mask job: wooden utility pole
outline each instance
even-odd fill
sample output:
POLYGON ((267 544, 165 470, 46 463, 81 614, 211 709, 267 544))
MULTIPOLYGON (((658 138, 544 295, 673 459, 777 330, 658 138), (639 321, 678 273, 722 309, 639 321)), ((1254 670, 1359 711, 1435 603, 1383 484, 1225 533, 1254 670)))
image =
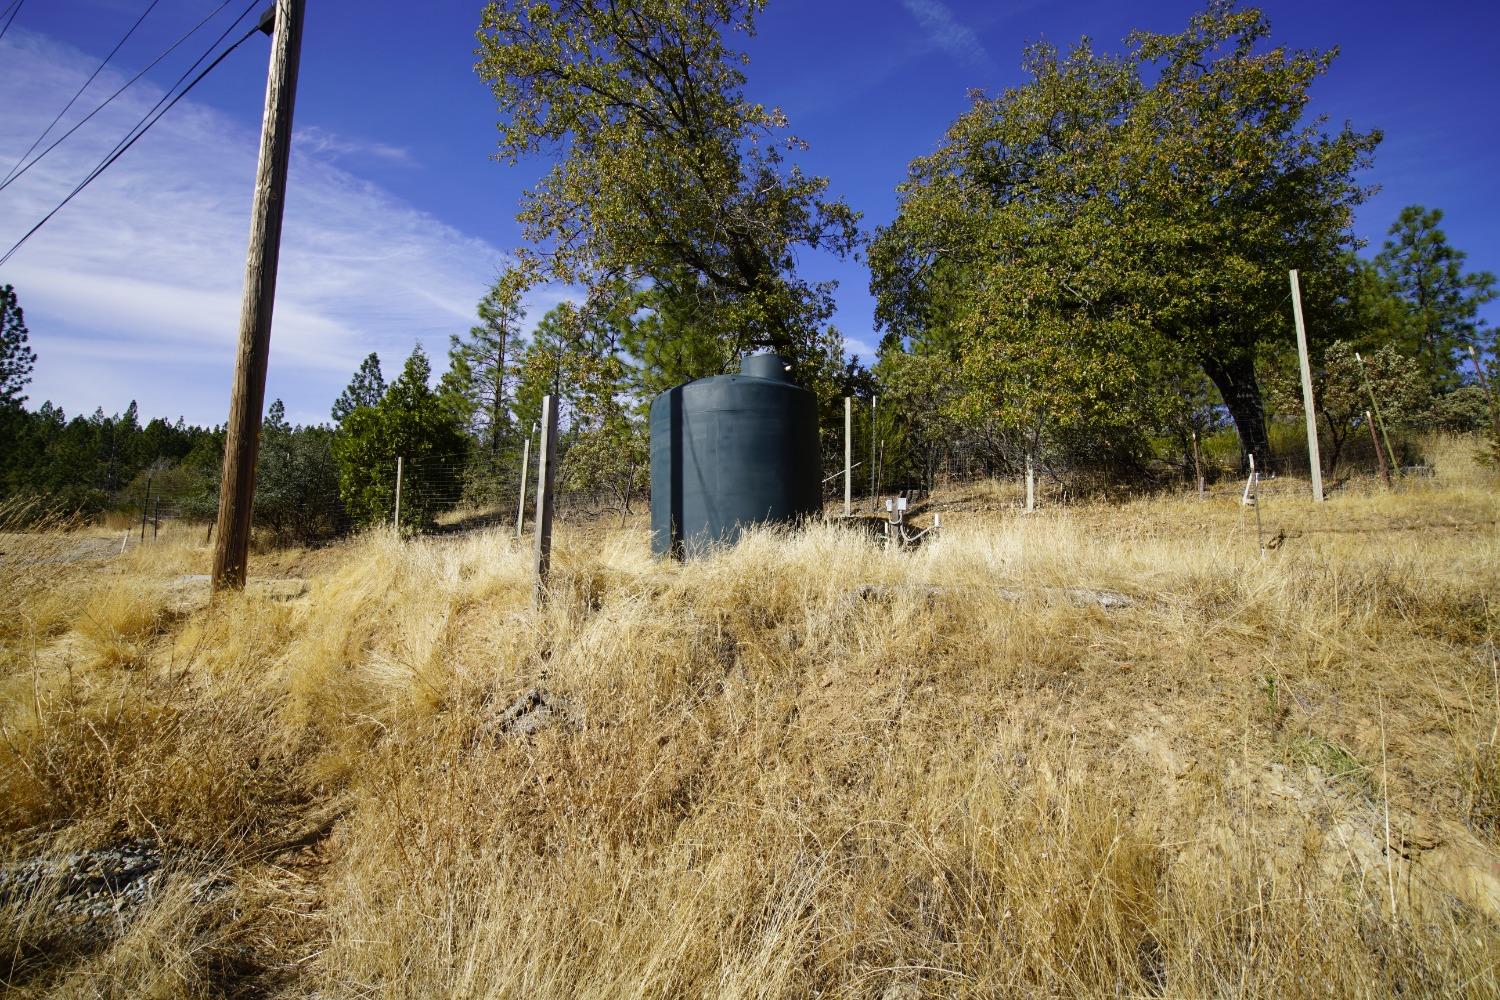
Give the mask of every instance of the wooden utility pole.
POLYGON ((1308 350, 1300 294, 1298 270, 1290 270, 1289 275, 1300 364, 1301 382, 1304 407, 1313 497, 1316 502, 1323 502, 1324 498, 1316 420, 1308 350))
POLYGON ((531 437, 536 432, 534 423, 523 445, 523 458, 520 481, 518 508, 516 523, 516 539, 522 538, 525 505, 526 501, 530 443, 531 437))
POLYGON ((243 589, 245 580, 276 281, 305 0, 276 0, 275 27, 272 42, 243 295, 236 363, 227 427, 221 491, 217 519, 219 530, 213 556, 212 589, 243 589))
POLYGON ((539 605, 545 600, 549 573, 554 509, 554 491, 556 467, 556 441, 558 425, 557 397, 550 394, 543 397, 542 427, 537 470, 537 491, 534 528, 535 535, 534 558, 536 581, 534 603, 539 605))
POLYGON ((870 500, 872 513, 878 512, 878 504, 876 474, 876 422, 878 397, 872 395, 871 410, 870 452, 869 460, 870 464, 870 500))
POLYGON ((845 411, 844 434, 845 439, 844 500, 844 515, 846 519, 852 516, 852 411, 853 397, 845 397, 845 411))

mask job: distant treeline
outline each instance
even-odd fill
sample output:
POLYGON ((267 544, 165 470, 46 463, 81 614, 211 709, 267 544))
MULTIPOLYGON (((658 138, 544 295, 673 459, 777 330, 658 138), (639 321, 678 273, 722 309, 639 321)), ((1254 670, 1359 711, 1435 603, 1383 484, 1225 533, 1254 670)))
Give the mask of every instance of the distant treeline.
MULTIPOLYGON (((1381 131, 1329 127, 1310 102, 1314 83, 1332 71, 1337 53, 1280 46, 1262 10, 1212 0, 1177 32, 1131 32, 1121 50, 1036 43, 1023 51, 1024 81, 1001 91, 978 79, 970 106, 951 123, 933 122, 934 151, 913 159, 890 222, 869 233, 827 179, 804 173, 786 115, 748 97, 747 58, 732 46, 753 31, 761 5, 561 5, 529 0, 486 7, 476 67, 501 107, 498 156, 506 161, 556 154, 517 215, 528 241, 478 304, 476 324, 452 338, 441 378, 418 349, 388 386, 377 355, 366 357, 322 427, 288 427, 278 403, 267 410, 255 501, 259 526, 305 538, 392 518, 401 460, 401 521, 417 529, 464 512, 515 510, 520 462, 548 392, 561 401, 559 484, 565 509, 628 511, 647 485, 647 406, 657 392, 691 379, 733 371, 744 352, 769 346, 790 358, 796 378, 816 394, 827 473, 843 462, 843 397, 859 398, 854 424, 865 489, 924 489, 941 473, 1011 476, 1030 463, 1077 495, 1094 489, 1162 485, 1203 471, 1297 470, 1307 452, 1295 434, 1303 412, 1288 274, 1297 270, 1326 471, 1372 467, 1376 446, 1401 465, 1421 458, 1401 448, 1408 431, 1482 432, 1487 456, 1500 455, 1500 416, 1492 390, 1496 336, 1482 315, 1497 282, 1448 241, 1438 209, 1405 207, 1372 255, 1353 232, 1381 131), (809 256, 861 253, 869 263, 875 358, 850 358, 834 319, 834 282, 811 280, 800 265, 809 256), (575 293, 532 323, 522 314, 527 291, 547 282, 575 293)), ((7 288, 0 369, 0 488, 88 512, 141 503, 148 478, 180 515, 205 517, 217 502, 220 432, 124 415, 68 419, 48 403, 28 412, 20 395, 32 363, 14 292, 7 288)))

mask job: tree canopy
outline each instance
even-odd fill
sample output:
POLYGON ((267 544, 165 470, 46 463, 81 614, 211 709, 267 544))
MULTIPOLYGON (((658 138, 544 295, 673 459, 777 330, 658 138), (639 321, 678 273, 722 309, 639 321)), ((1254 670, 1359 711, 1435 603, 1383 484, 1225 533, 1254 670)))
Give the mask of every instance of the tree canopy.
POLYGON ((1464 265, 1468 255, 1452 246, 1440 226, 1443 212, 1413 204, 1402 209, 1373 265, 1376 276, 1385 286, 1377 291, 1392 296, 1397 307, 1385 314, 1388 338, 1400 351, 1418 360, 1432 390, 1452 389, 1461 382, 1467 348, 1471 345, 1482 351, 1487 334, 1478 317, 1478 308, 1496 298, 1495 276, 1487 271, 1467 272, 1464 265))
POLYGON ((935 153, 913 161, 896 221, 880 232, 870 253, 878 318, 893 343, 949 352, 988 389, 994 404, 1078 427, 1130 410, 1130 423, 1148 419, 1186 367, 1199 367, 1213 380, 1236 423, 1245 449, 1266 454, 1268 443, 1254 361, 1258 344, 1287 338, 1286 270, 1303 268, 1310 308, 1346 294, 1352 210, 1368 193, 1354 175, 1368 160, 1380 134, 1327 130, 1324 119, 1306 117, 1307 89, 1331 66, 1335 53, 1269 47, 1270 24, 1260 11, 1217 0, 1178 34, 1132 33, 1124 55, 1097 52, 1086 38, 1066 54, 1044 43, 1025 50, 1029 81, 994 98, 978 93, 935 153))
POLYGON ((522 269, 533 281, 546 278, 593 287, 616 280, 654 285, 732 346, 729 357, 751 345, 766 345, 801 357, 831 311, 831 285, 806 282, 794 270, 798 248, 850 253, 857 241, 857 212, 826 196, 827 180, 806 174, 787 157, 801 147, 780 111, 753 102, 743 94, 745 56, 725 43, 727 34, 751 34, 765 0, 651 0, 623 5, 609 0, 499 0, 486 7, 478 34, 478 74, 489 84, 501 111, 499 157, 508 162, 542 151, 556 157, 551 170, 525 197, 520 219, 531 246, 518 251, 522 269))

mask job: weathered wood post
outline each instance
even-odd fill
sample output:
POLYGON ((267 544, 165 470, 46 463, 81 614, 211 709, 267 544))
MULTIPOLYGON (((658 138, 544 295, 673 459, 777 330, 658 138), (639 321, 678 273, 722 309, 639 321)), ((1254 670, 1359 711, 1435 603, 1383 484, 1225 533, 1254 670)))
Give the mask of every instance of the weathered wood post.
POLYGON ((530 444, 531 438, 537 428, 534 422, 523 444, 523 460, 521 470, 518 505, 516 524, 516 538, 521 539, 523 531, 524 513, 528 489, 527 488, 530 444))
POLYGON ((305 0, 277 0, 242 304, 236 362, 226 433, 221 492, 217 518, 220 527, 213 555, 211 585, 213 590, 244 588, 253 510, 253 500, 275 292, 305 0))
POLYGON ((403 474, 403 456, 398 456, 397 464, 393 520, 393 530, 400 532, 400 514, 403 474))
POLYGON ((1387 489, 1391 487, 1391 472, 1377 437, 1372 413, 1368 409, 1364 411, 1368 428, 1377 459, 1379 473, 1387 489))
POLYGON ((1301 384, 1304 407, 1313 496, 1315 502, 1323 502, 1324 498, 1322 483, 1321 466, 1308 350, 1300 294, 1300 288, 1297 270, 1290 270, 1289 275, 1300 366, 1301 384))
POLYGON ((554 510, 554 493, 556 466, 556 441, 558 421, 556 396, 550 394, 543 397, 542 427, 537 470, 537 490, 535 520, 534 566, 536 580, 534 602, 538 606, 545 601, 549 574, 554 510))
POLYGON ((847 519, 852 516, 852 422, 853 397, 845 397, 844 441, 845 445, 844 492, 844 515, 847 519))
POLYGON ((1202 470, 1198 435, 1197 430, 1192 430, 1192 451, 1197 489, 1200 500, 1205 496, 1205 480, 1202 470))

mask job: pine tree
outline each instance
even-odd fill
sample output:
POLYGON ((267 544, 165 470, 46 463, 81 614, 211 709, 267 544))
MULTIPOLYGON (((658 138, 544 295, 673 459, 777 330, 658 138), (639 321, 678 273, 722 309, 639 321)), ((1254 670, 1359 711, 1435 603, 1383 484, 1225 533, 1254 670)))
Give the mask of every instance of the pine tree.
POLYGON ((29 381, 36 357, 28 345, 28 330, 13 285, 0 286, 0 408, 19 408, 26 398, 21 391, 29 381))
POLYGON ((347 413, 333 448, 340 475, 340 493, 349 515, 364 524, 379 523, 390 516, 394 507, 396 458, 404 459, 401 514, 402 525, 420 527, 429 524, 443 502, 454 499, 458 478, 456 471, 462 465, 468 441, 452 409, 429 385, 432 366, 419 346, 407 360, 401 376, 392 383, 375 406, 358 405, 347 413))
POLYGON ((387 390, 377 353, 371 352, 362 362, 348 385, 333 405, 331 413, 335 423, 343 424, 349 414, 359 407, 376 407, 387 390))
POLYGON ((1495 276, 1487 271, 1465 273, 1466 253, 1451 246, 1439 224, 1444 216, 1440 210, 1415 205, 1404 208, 1389 231, 1389 238, 1375 260, 1375 268, 1405 306, 1392 337, 1399 350, 1418 359, 1434 392, 1454 388, 1460 383, 1463 355, 1471 343, 1482 349, 1478 308, 1496 297, 1495 276))
POLYGON ((503 275, 478 304, 479 323, 471 328, 467 337, 452 335, 450 350, 450 377, 445 380, 445 387, 461 395, 483 447, 493 456, 500 451, 510 424, 507 406, 508 354, 518 349, 519 329, 524 316, 518 288, 503 275))

